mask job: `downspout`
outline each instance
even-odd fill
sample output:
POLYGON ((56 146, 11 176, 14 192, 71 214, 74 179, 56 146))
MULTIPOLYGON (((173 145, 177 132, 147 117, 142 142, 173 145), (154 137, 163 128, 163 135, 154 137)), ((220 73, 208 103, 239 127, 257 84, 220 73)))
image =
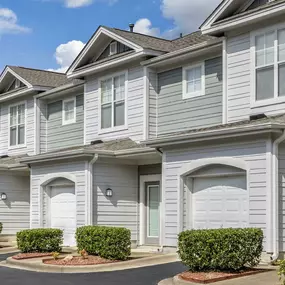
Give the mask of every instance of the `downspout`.
POLYGON ((89 170, 89 180, 88 182, 89 186, 89 190, 88 201, 87 199, 88 206, 90 210, 89 211, 88 223, 89 225, 93 225, 93 167, 96 161, 98 160, 99 156, 98 154, 94 154, 94 156, 90 162, 89 163, 88 172, 89 170))
POLYGON ((273 148, 272 153, 273 151, 272 160, 272 198, 273 206, 275 209, 275 211, 273 215, 273 248, 273 255, 271 256, 271 260, 274 261, 278 260, 279 254, 279 163, 278 159, 279 153, 279 144, 285 140, 285 130, 283 130, 283 134, 273 142, 273 148))

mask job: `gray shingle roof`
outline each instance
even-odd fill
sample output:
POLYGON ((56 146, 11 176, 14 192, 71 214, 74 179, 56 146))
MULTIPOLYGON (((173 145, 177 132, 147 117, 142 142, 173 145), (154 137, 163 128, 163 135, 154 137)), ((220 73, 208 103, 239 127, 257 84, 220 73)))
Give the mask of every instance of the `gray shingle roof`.
POLYGON ((20 160, 25 157, 28 157, 25 155, 23 156, 10 156, 12 157, 8 156, 9 157, 0 158, 0 167, 1 165, 4 166, 9 166, 17 164, 20 164, 20 160))
POLYGON ((164 52, 169 52, 178 50, 207 41, 215 38, 215 37, 204 35, 199 31, 194 32, 183 37, 173 40, 169 40, 142 34, 113 28, 105 27, 104 28, 130 41, 142 47, 147 49, 151 49, 164 52))
POLYGON ((7 66, 20 76, 32 85, 35 86, 53 87, 57 87, 65 84, 71 81, 67 79, 66 74, 54 72, 36 69, 22 67, 16 66, 7 66))

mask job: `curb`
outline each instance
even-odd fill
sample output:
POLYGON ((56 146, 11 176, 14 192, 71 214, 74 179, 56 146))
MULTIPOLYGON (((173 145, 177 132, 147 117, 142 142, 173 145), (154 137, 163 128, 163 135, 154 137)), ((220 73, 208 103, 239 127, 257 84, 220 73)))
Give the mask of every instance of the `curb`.
POLYGON ((152 256, 123 262, 117 263, 106 264, 91 266, 67 266, 47 265, 42 263, 42 259, 40 259, 39 263, 32 263, 15 260, 11 257, 7 258, 6 263, 3 263, 2 266, 10 267, 15 267, 20 269, 39 272, 60 273, 81 273, 104 272, 117 271, 137 268, 150 266, 169 263, 178 261, 177 254, 165 254, 167 255, 152 256))
POLYGON ((4 254, 2 255, 6 254, 19 252, 19 249, 16 247, 7 247, 5 248, 1 248, 0 251, 0 255, 4 254))

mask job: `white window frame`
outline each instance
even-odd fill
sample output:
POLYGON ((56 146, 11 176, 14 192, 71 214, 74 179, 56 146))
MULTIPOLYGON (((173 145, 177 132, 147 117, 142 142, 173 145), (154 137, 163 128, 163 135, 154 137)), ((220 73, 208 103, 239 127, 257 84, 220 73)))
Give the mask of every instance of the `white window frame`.
POLYGON ((71 124, 76 123, 76 97, 72 97, 74 98, 64 99, 62 102, 62 125, 67 125, 71 124), (74 105, 74 117, 72 119, 68 120, 65 119, 65 104, 70 102, 72 101, 74 105))
POLYGON ((111 43, 110 44, 110 50, 109 55, 111 56, 117 54, 118 50, 117 52, 118 46, 118 45, 116 41, 111 43), (112 48, 114 48, 114 52, 112 52, 112 48))
POLYGON ((251 108, 261 107, 271 105, 277 104, 285 102, 285 96, 278 97, 279 86, 278 75, 278 67, 280 64, 285 64, 285 61, 279 62, 278 59, 278 30, 285 29, 285 23, 276 25, 261 29, 251 32, 250 37, 250 46, 251 46, 250 50, 251 74, 250 78, 251 90, 251 99, 250 97, 251 108), (274 32, 275 36, 274 45, 274 63, 269 65, 264 65, 261 69, 267 66, 274 65, 274 97, 272 98, 261 100, 256 100, 256 68, 257 70, 256 63, 256 46, 255 48, 256 37, 270 32, 274 32))
MULTIPOLYGON (((11 149, 25 148, 26 147, 27 129, 27 101, 23 101, 21 102, 17 102, 19 103, 12 104, 8 106, 8 147, 9 151, 11 149), (24 143, 22 144, 10 145, 10 133, 11 125, 10 127, 11 121, 10 116, 12 106, 13 107, 17 107, 21 105, 24 105, 25 107, 25 111, 24 122, 25 128, 24 143)), ((18 130, 16 133, 16 140, 18 143, 18 130)), ((18 123, 17 124, 18 126, 18 123)))
MULTIPOLYGON (((115 73, 111 75, 106 76, 99 78, 98 83, 99 84, 98 89, 99 92, 98 97, 99 104, 98 105, 98 115, 99 113, 98 119, 98 123, 99 129, 98 133, 101 134, 112 132, 120 131, 129 129, 128 128, 128 116, 127 112, 128 108, 128 71, 124 71, 124 72, 115 73), (102 92, 101 88, 102 82, 112 78, 112 81, 114 81, 114 77, 117 77, 122 75, 126 76, 125 77, 125 115, 124 122, 125 124, 121 126, 114 126, 114 101, 112 98, 112 117, 111 119, 112 125, 110 128, 106 128, 102 129, 101 119, 102 120, 101 114, 102 96, 102 92)), ((112 82, 112 97, 114 93, 114 86, 112 82)))
POLYGON ((182 98, 185 99, 194 98, 205 95, 205 62, 203 61, 204 62, 199 62, 195 64, 188 66, 184 66, 183 69, 183 87, 182 98), (187 71, 198 67, 201 67, 201 91, 197 92, 187 92, 187 71))

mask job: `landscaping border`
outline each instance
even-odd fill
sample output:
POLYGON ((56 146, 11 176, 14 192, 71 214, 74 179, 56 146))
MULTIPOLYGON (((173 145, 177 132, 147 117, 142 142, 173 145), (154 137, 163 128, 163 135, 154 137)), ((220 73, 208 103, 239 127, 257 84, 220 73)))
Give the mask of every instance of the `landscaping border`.
POLYGON ((42 262, 42 258, 38 259, 34 259, 30 262, 24 260, 20 261, 14 259, 10 256, 5 262, 0 265, 4 266, 9 267, 31 271, 41 272, 58 273, 81 273, 104 272, 117 271, 130 269, 150 266, 169 263, 175 262, 179 261, 177 254, 162 254, 148 257, 144 257, 136 259, 114 263, 105 264, 90 266, 69 266, 47 265, 42 262))

